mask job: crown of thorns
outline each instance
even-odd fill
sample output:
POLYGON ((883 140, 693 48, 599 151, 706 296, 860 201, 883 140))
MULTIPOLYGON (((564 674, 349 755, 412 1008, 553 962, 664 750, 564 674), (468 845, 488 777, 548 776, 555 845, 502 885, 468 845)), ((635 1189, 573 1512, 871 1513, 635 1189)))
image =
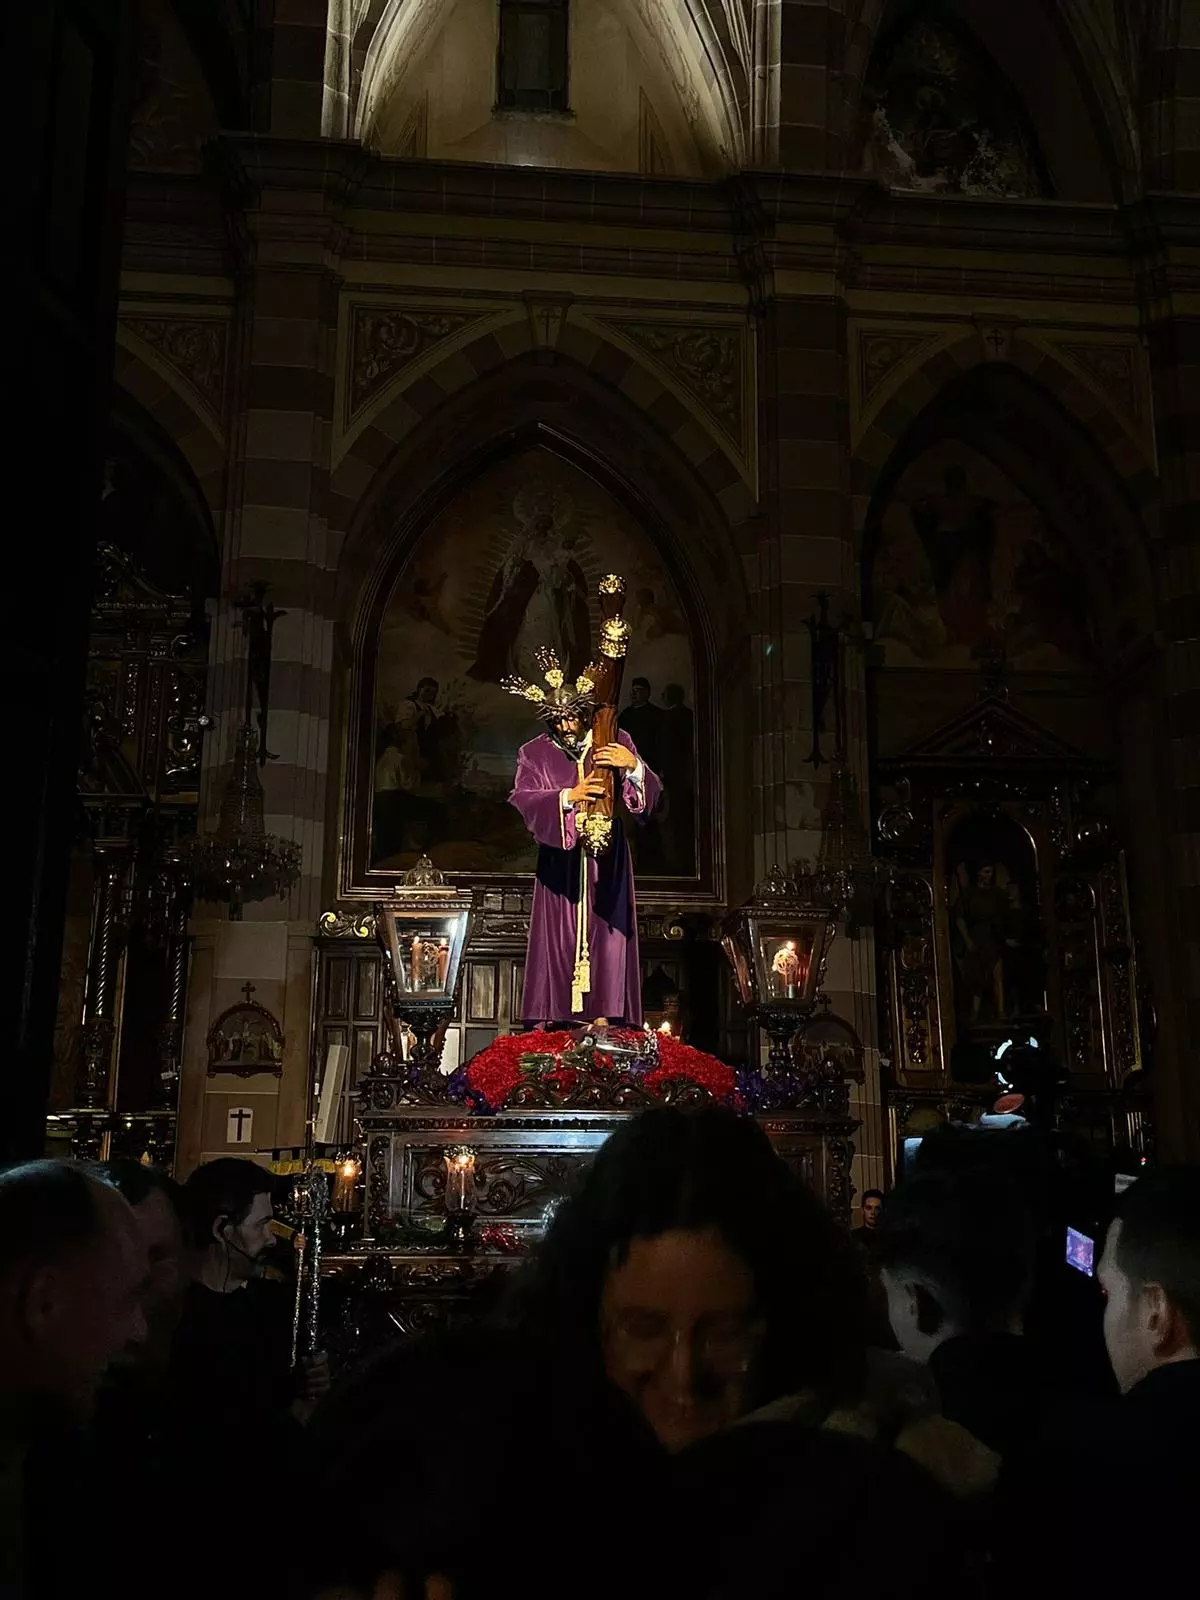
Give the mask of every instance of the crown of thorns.
POLYGON ((589 718, 595 709, 594 681, 585 670, 571 684, 567 681, 555 652, 546 646, 535 652, 535 659, 544 676, 545 688, 514 675, 502 678, 501 684, 509 692, 527 700, 535 707, 535 713, 542 721, 555 722, 567 717, 589 718))

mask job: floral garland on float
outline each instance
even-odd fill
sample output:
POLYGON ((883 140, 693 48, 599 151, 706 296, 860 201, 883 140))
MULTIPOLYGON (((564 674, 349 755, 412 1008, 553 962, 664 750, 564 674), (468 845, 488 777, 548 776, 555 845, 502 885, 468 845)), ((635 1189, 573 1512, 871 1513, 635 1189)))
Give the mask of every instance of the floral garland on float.
POLYGON ((656 1032, 647 1026, 642 1030, 615 1028, 526 1032, 501 1036, 451 1076, 446 1091, 479 1115, 517 1109, 638 1109, 655 1104, 679 1105, 712 1101, 741 1107, 735 1070, 715 1057, 687 1045, 667 1032, 656 1032))

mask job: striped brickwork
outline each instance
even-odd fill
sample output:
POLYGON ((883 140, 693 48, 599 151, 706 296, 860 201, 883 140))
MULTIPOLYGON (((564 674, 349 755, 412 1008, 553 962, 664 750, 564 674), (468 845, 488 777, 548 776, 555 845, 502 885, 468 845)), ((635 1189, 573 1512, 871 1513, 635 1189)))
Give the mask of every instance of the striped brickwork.
POLYGON ((325 100, 325 79, 330 6, 328 0, 273 0, 272 7, 261 7, 262 19, 258 24, 257 53, 261 72, 253 94, 253 108, 256 130, 288 138, 318 138, 322 131, 322 113, 325 100))
MULTIPOLYGON (((806 620, 816 612, 816 593, 829 593, 833 619, 855 619, 858 606, 849 492, 846 316, 834 299, 781 297, 767 301, 760 357, 760 428, 763 441, 762 508, 754 554, 752 653, 756 698, 753 804, 757 873, 816 854, 829 769, 812 767, 811 642, 806 620)), ((841 937, 833 948, 826 987, 834 1011, 852 1024, 864 1044, 866 1081, 856 1095, 855 1115, 861 1119, 853 1178, 856 1191, 877 1184, 883 1176, 883 1130, 880 1096, 873 940, 866 934, 855 940, 841 937)), ((861 659, 852 647, 846 651, 846 758, 866 794, 867 733, 861 659)), ((832 709, 826 713, 825 753, 832 756, 832 709)))
MULTIPOLYGON (((267 581, 271 603, 287 614, 275 624, 268 747, 274 757, 263 770, 267 827, 302 844, 304 872, 285 909, 289 920, 313 921, 321 909, 329 760, 329 712, 334 575, 338 550, 329 528, 329 455, 333 386, 330 358, 337 290, 323 269, 305 271, 271 266, 257 270, 244 307, 242 334, 245 365, 240 376, 233 506, 225 549, 222 602, 214 622, 210 663, 209 707, 218 717, 218 733, 206 755, 206 810, 214 810, 245 700, 245 642, 232 603, 252 581, 267 581)), ((246 915, 278 919, 278 904, 250 908, 246 915)))
POLYGON ((1141 21, 1149 36, 1145 43, 1146 55, 1140 75, 1143 89, 1141 109, 1145 188, 1152 191, 1200 195, 1200 9, 1190 0, 1145 0, 1146 10, 1141 21))

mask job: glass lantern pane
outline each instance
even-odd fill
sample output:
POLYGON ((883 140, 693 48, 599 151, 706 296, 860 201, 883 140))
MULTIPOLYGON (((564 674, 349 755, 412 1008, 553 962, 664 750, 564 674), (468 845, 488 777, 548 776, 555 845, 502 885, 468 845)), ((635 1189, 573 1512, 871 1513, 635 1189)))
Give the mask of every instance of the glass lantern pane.
POLYGON ((815 976, 811 968, 816 930, 810 925, 761 924, 756 928, 755 947, 760 994, 766 1000, 797 1000, 809 997, 815 976))
POLYGON ((740 939, 735 935, 725 935, 722 940, 722 945, 733 972, 740 999, 744 1005, 752 1005, 755 998, 753 980, 740 939))
POLYGON ((463 912, 450 914, 393 912, 390 943, 401 994, 443 999, 453 995, 461 951, 465 920, 463 912))

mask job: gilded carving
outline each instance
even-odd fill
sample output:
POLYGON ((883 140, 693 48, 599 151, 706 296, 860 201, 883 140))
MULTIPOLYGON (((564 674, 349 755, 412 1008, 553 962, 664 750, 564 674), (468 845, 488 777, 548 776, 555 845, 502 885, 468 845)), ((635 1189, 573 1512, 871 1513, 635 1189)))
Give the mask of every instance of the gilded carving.
POLYGON ((1133 347, 1127 344, 1063 343, 1057 346, 1060 352, 1084 370, 1116 408, 1136 424, 1141 420, 1141 397, 1133 347))
POLYGON ((1118 1082, 1141 1065, 1139 1029, 1136 1006, 1136 978, 1131 943, 1123 856, 1103 865, 1098 884, 1101 913, 1114 1063, 1118 1082))
POLYGON ((906 378, 940 351, 969 336, 969 325, 940 323, 894 324, 872 320, 851 320, 849 331, 849 359, 848 366, 851 432, 854 442, 862 438, 876 416, 906 378))
MULTIPOLYGON (((475 1167, 475 1209, 480 1215, 505 1218, 533 1216, 568 1193, 572 1183, 590 1163, 592 1152, 578 1156, 562 1153, 521 1155, 510 1153, 481 1156, 475 1167)), ((414 1183, 420 1211, 438 1211, 444 1210, 445 1166, 441 1147, 422 1154, 414 1183)))
POLYGON ((328 938, 347 938, 365 940, 374 939, 376 930, 374 913, 369 911, 340 911, 333 910, 322 913, 318 920, 319 935, 328 938))
POLYGON ((1075 1073, 1092 1072, 1103 1055, 1103 1036, 1096 951, 1095 897, 1091 887, 1081 876, 1060 879, 1055 888, 1055 913, 1058 929, 1063 1005, 1063 1035, 1068 1071, 1075 1073))
POLYGON ((379 309, 369 306, 358 306, 353 309, 350 336, 349 412, 352 417, 398 374, 437 344, 453 336, 480 319, 479 313, 432 310, 379 309))
POLYGON ((224 319, 216 317, 184 319, 172 317, 123 317, 122 326, 155 351, 159 357, 194 389, 218 417, 222 415, 226 372, 228 325, 224 319))
POLYGON ((922 333, 887 330, 875 332, 863 332, 858 342, 858 381, 860 405, 864 411, 892 373, 937 342, 937 337, 922 333))
POLYGON ((897 877, 890 892, 890 907, 894 930, 894 940, 892 960, 901 1046, 903 1051, 902 1068, 926 1071, 936 1068, 930 1024, 930 1016, 936 995, 932 891, 926 879, 913 873, 897 877))
POLYGON ((1145 355, 1134 337, 1087 338, 1067 333, 1040 332, 1030 335, 1032 341, 1051 354, 1069 370, 1075 373, 1104 401, 1151 464, 1157 460, 1149 392, 1149 378, 1145 355))
POLYGON ((649 323, 621 323, 618 330, 659 363, 679 385, 702 406, 739 449, 743 449, 744 421, 744 332, 741 328, 649 323))

